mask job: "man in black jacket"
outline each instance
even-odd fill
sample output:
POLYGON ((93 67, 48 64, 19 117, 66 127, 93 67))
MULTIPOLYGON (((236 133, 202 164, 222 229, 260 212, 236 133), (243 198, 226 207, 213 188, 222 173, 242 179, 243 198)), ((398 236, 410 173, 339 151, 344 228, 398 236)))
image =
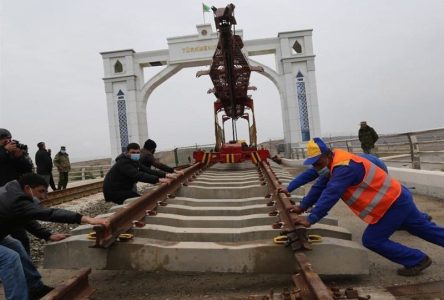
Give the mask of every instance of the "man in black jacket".
POLYGON ((148 139, 149 140, 145 141, 143 149, 141 150, 140 163, 143 166, 150 168, 153 166, 156 168, 168 173, 173 173, 174 169, 166 165, 159 162, 154 156, 154 154, 156 150, 157 145, 154 140, 148 139))
POLYGON ((49 185, 52 170, 53 166, 52 160, 50 156, 50 153, 46 150, 46 146, 44 142, 38 142, 37 146, 39 150, 36 152, 35 156, 36 170, 37 174, 41 175, 46 181, 49 185))
MULTIPOLYGON (((32 163, 27 159, 25 145, 17 145, 16 141, 11 140, 13 135, 6 129, 0 128, 0 187, 4 185, 9 181, 18 179, 22 175, 32 171, 32 163)), ((30 253, 30 242, 25 229, 21 228, 11 233, 12 237, 20 241, 28 253, 30 253)), ((32 234, 37 234, 35 235, 41 239, 40 232, 33 227, 28 228, 32 234)))
MULTIPOLYGON (((38 201, 46 198, 47 188, 47 182, 39 175, 31 173, 23 175, 19 180, 12 181, 0 188, 0 278, 3 283, 7 299, 27 299, 29 294, 29 298, 37 300, 53 288, 44 285, 41 280, 41 276, 32 263, 31 259, 20 243, 9 235, 11 232, 28 225, 36 220, 66 223, 87 223, 93 225, 100 225, 109 226, 108 220, 100 218, 93 218, 63 209, 45 208, 39 205, 38 201)), ((49 240, 60 240, 65 238, 66 236, 62 234, 52 234, 47 231, 42 231, 42 235, 46 235, 49 240)))
POLYGON ((0 187, 4 185, 9 181, 17 179, 21 175, 32 171, 32 164, 25 156, 26 152, 25 145, 18 144, 12 140, 12 136, 10 132, 6 129, 0 128, 0 187))
POLYGON ((103 192, 106 202, 113 202, 120 205, 127 199, 141 196, 137 192, 135 185, 138 182, 142 182, 154 184, 158 182, 163 183, 168 183, 171 181, 167 178, 175 178, 175 174, 168 174, 164 172, 158 171, 139 165, 140 153, 140 146, 136 143, 130 143, 127 147, 127 152, 120 155, 116 158, 116 162, 106 175, 104 181, 103 188, 103 192))

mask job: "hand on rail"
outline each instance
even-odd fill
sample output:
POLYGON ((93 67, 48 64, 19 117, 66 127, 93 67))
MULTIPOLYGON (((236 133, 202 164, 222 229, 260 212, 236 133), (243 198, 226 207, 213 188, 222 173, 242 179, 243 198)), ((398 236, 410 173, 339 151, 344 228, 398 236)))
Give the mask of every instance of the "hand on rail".
POLYGON ((172 179, 168 178, 159 178, 159 183, 164 184, 170 184, 172 181, 172 179))
POLYGON ((292 217, 292 219, 295 225, 301 225, 308 228, 308 227, 312 226, 311 225, 308 221, 306 217, 300 216, 296 216, 292 217))
POLYGON ((294 213, 298 214, 298 215, 303 213, 305 210, 298 205, 296 205, 291 208, 289 210, 290 213, 294 213))
POLYGON ((184 171, 180 170, 174 170, 174 174, 175 173, 179 175, 184 175, 184 171))
POLYGON ((81 222, 84 223, 86 223, 92 225, 102 225, 108 227, 109 225, 110 224, 108 219, 102 218, 94 218, 87 216, 82 216, 81 222))
POLYGON ((166 178, 172 179, 176 179, 178 176, 177 174, 173 173, 167 173, 166 176, 166 178))
POLYGON ((68 234, 58 233, 54 233, 50 235, 49 238, 50 241, 59 241, 64 239, 72 235, 68 234))
POLYGON ((290 193, 288 192, 287 188, 286 188, 282 186, 280 186, 277 191, 277 193, 283 193, 288 197, 290 197, 290 193))

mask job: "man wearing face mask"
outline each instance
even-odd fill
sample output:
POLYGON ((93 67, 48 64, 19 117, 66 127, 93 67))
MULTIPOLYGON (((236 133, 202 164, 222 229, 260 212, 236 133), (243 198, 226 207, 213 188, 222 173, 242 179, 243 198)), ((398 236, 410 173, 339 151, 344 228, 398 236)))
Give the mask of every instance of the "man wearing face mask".
POLYGON ((113 202, 120 205, 127 199, 141 196, 137 192, 134 187, 137 182, 142 182, 154 184, 158 182, 163 183, 168 183, 170 182, 169 178, 176 178, 172 174, 168 174, 164 172, 149 169, 149 168, 139 165, 140 153, 140 146, 136 143, 130 143, 127 147, 127 152, 120 155, 116 158, 116 162, 106 175, 104 181, 103 188, 103 192, 106 202, 113 202))
MULTIPOLYGON (((108 220, 100 218, 93 218, 63 209, 46 208, 39 205, 39 200, 45 200, 47 193, 47 184, 44 178, 36 174, 31 173, 23 175, 19 180, 14 180, 9 182, 4 186, 0 188, 0 279, 2 280, 5 291, 6 299, 39 299, 53 289, 43 284, 40 274, 32 263, 31 259, 20 242, 10 236, 11 232, 23 227, 36 220, 64 223, 78 224, 85 223, 93 225, 100 225, 109 226, 108 220)), ((58 241, 67 237, 63 234, 52 234, 46 230, 46 240, 58 241)))
POLYGON ((296 223, 308 227, 322 219, 341 197, 355 214, 368 224, 363 234, 362 242, 365 247, 404 267, 398 270, 398 274, 404 276, 417 276, 432 263, 431 259, 423 252, 389 240, 390 236, 397 230, 403 230, 430 242, 444 247, 444 228, 431 222, 416 208, 409 190, 387 174, 383 169, 366 159, 340 149, 330 150, 320 138, 315 138, 307 144, 307 158, 304 164, 313 166, 314 170, 322 177, 324 177, 322 184, 317 182, 300 204, 295 207, 290 211, 299 214, 316 204, 307 217, 301 216, 296 217, 296 223))
MULTIPOLYGON (((292 180, 289 184, 287 188, 280 188, 279 191, 288 194, 302 186, 316 179, 318 180, 314 183, 315 189, 319 186, 322 187, 326 182, 329 176, 329 172, 325 169, 320 172, 318 172, 315 168, 311 167, 300 174, 292 180)), ((365 153, 360 153, 359 156, 364 158, 368 160, 383 170, 388 174, 388 169, 385 163, 380 159, 374 155, 365 153)))
POLYGON ((54 158, 54 164, 57 168, 59 172, 59 178, 58 189, 65 189, 67 188, 68 180, 68 174, 71 169, 71 165, 70 163, 69 156, 66 152, 66 148, 65 146, 61 146, 61 148, 54 158))

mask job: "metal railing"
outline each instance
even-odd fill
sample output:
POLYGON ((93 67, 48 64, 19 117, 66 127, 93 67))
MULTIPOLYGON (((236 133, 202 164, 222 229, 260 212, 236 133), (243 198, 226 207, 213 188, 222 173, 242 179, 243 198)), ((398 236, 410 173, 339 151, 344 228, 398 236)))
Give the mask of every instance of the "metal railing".
MULTIPOLYGON (((432 169, 444 171, 444 128, 437 128, 428 130, 386 135, 380 135, 378 141, 375 146, 375 154, 381 157, 385 157, 385 162, 399 163, 405 165, 409 165, 414 169, 421 169, 421 165, 427 165, 432 169)), ((341 139, 322 138, 330 148, 337 148, 344 149, 353 153, 358 153, 362 152, 361 146, 358 137, 341 139)), ((292 148, 291 158, 302 159, 306 158, 306 148, 301 146, 292 148)))
MULTIPOLYGON (((101 165, 79 166, 73 166, 69 173, 69 182, 91 179, 104 178, 104 177, 111 167, 111 165, 101 165)), ((58 172, 57 168, 53 168, 52 172, 54 179, 55 183, 57 184, 59 176, 59 172, 58 172)))

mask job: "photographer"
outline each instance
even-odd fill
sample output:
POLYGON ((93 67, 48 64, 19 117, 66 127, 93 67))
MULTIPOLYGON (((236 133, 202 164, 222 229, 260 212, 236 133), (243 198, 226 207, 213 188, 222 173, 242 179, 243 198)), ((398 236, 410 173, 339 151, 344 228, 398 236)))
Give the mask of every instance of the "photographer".
POLYGON ((27 145, 22 144, 15 140, 11 140, 12 136, 10 132, 6 129, 0 128, 0 186, 4 185, 8 182, 12 180, 18 179, 21 175, 32 171, 32 164, 26 156, 27 152, 27 145))
MULTIPOLYGON (((18 141, 12 140, 12 134, 6 129, 0 128, 0 187, 4 186, 7 182, 19 179, 20 176, 24 174, 32 171, 33 166, 27 154, 27 146, 20 143, 18 141)), ((13 237, 21 242, 28 253, 30 253, 30 242, 27 234, 25 228, 20 228, 11 233, 13 237)), ((32 227, 28 230, 33 234, 39 235, 39 229, 32 227)))

